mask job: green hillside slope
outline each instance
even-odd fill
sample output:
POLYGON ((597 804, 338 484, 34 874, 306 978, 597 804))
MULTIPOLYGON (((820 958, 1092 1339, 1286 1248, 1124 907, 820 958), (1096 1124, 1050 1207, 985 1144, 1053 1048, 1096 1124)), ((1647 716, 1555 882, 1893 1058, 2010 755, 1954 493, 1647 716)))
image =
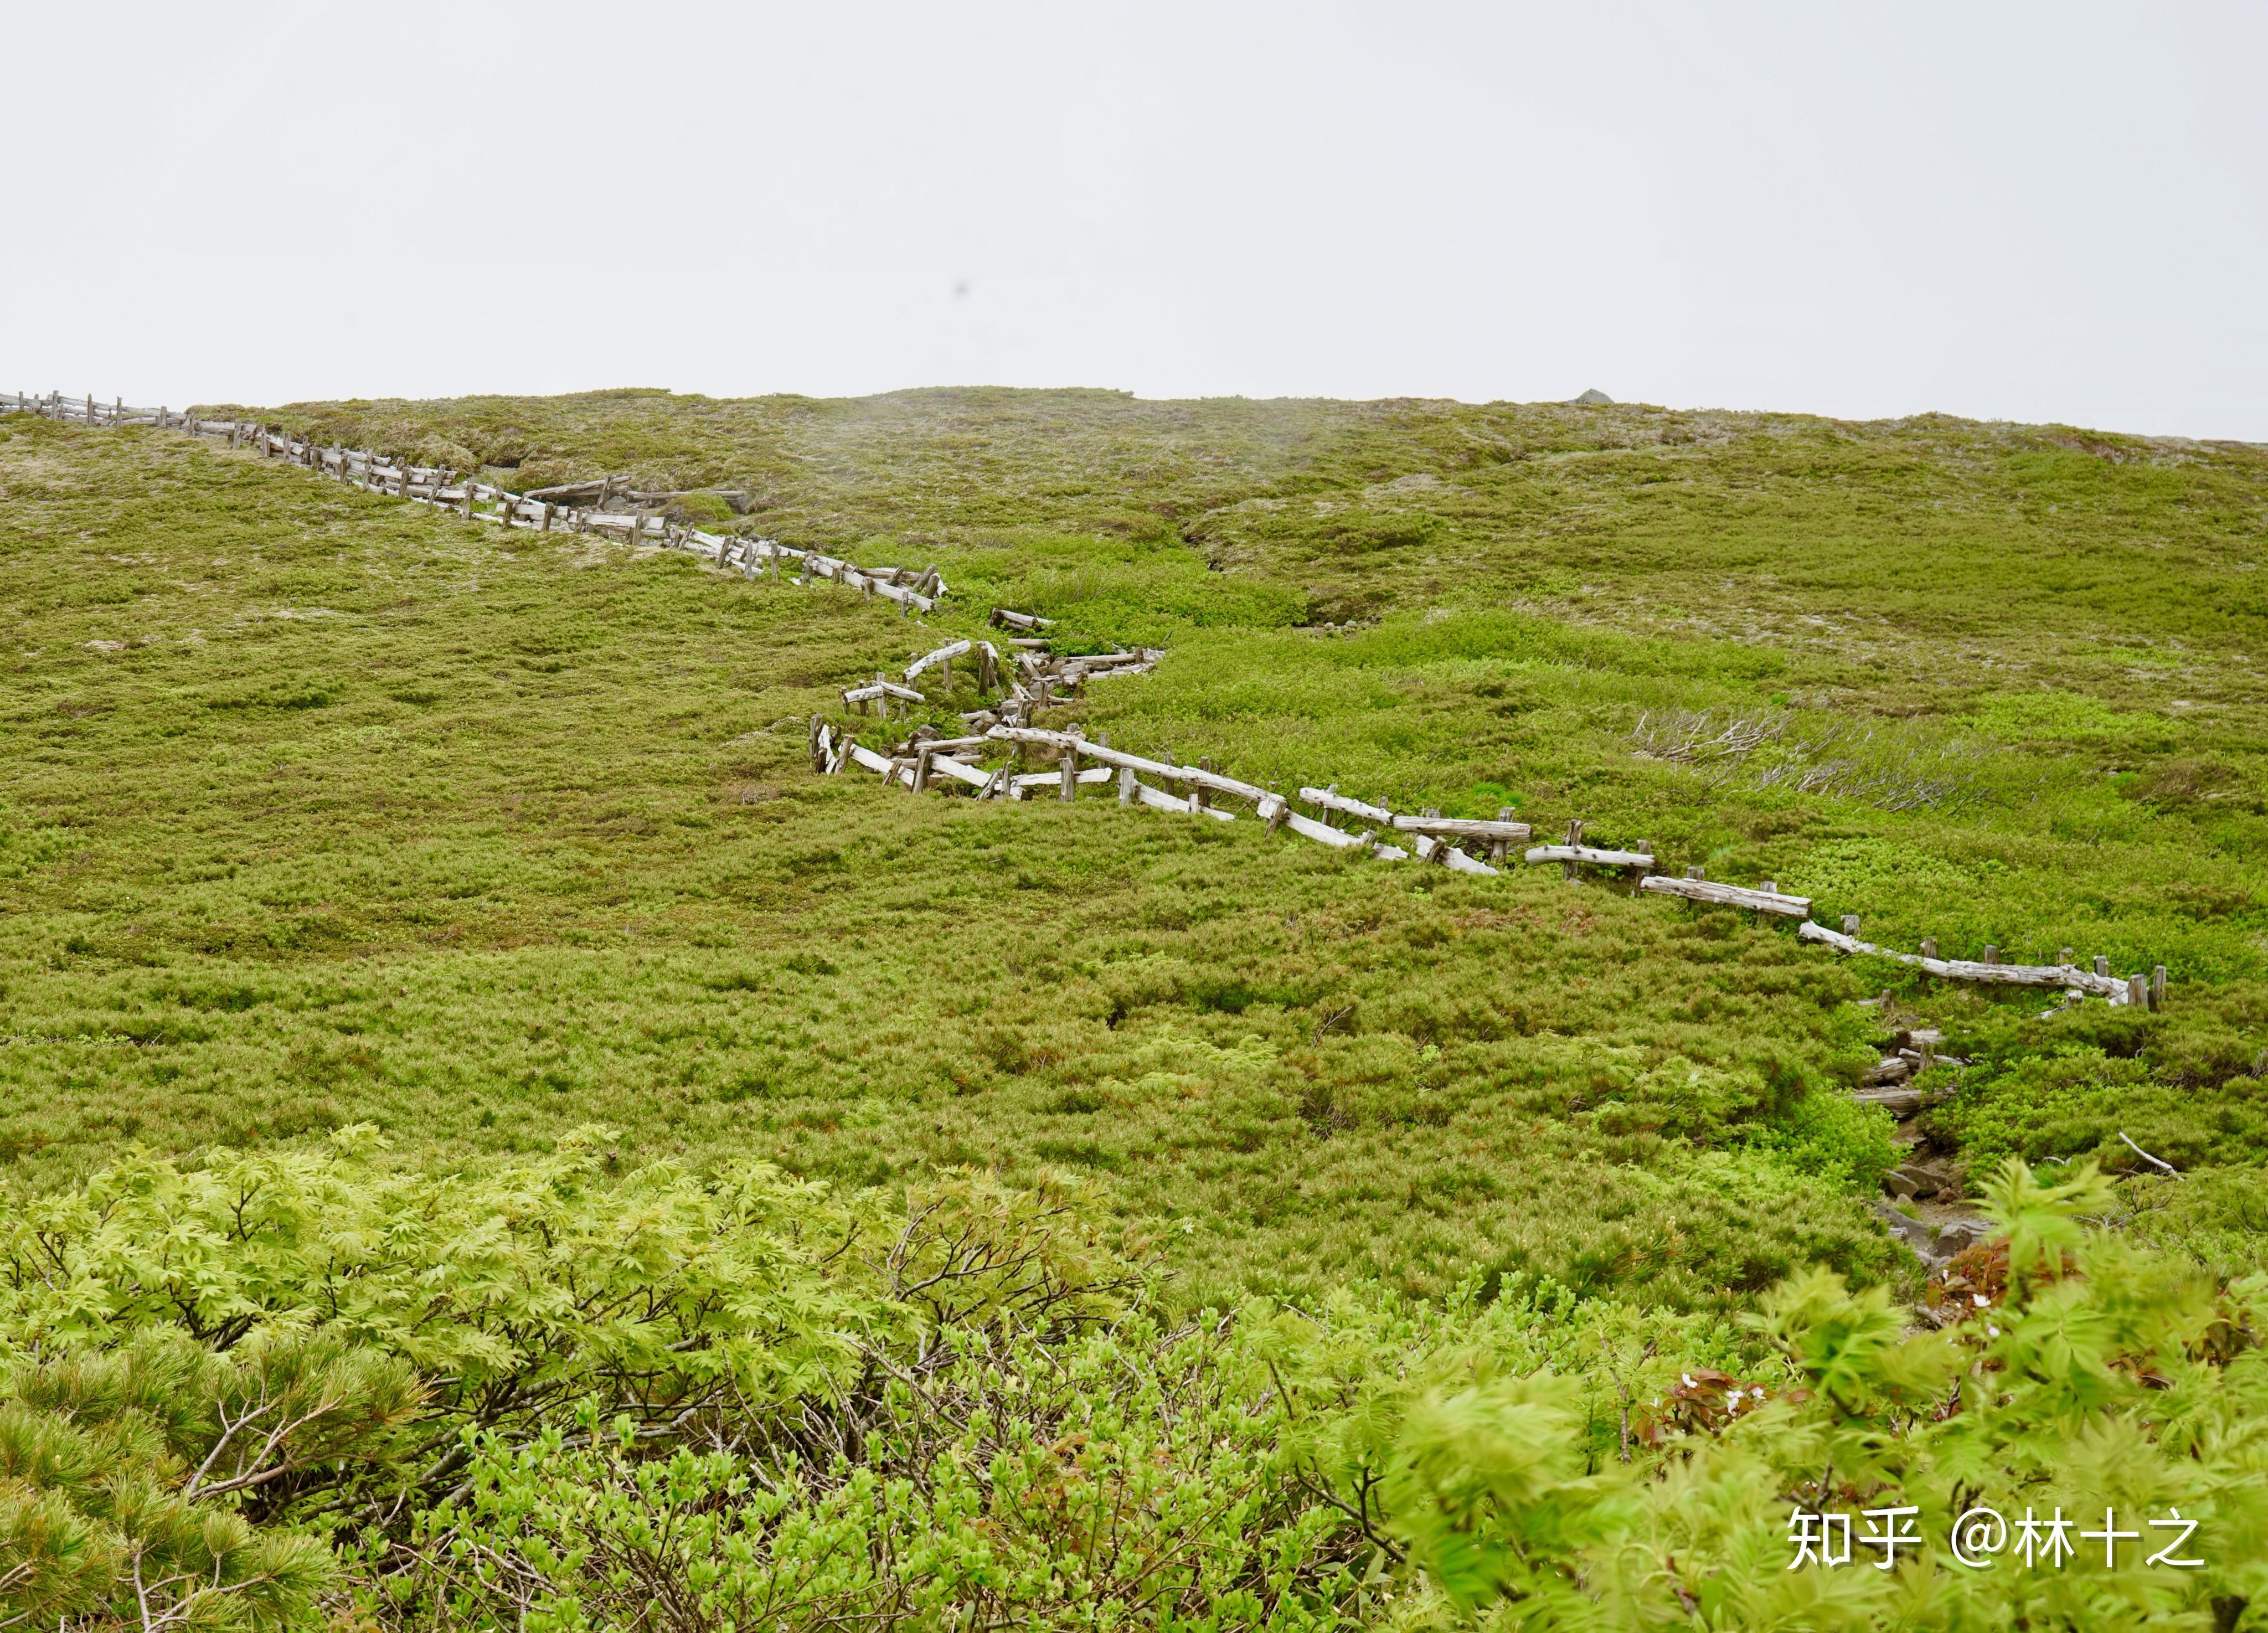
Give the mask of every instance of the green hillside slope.
POLYGON ((802 724, 845 683, 976 627, 994 600, 1061 617, 1068 638, 1166 645, 1156 675, 1108 683, 1056 718, 1259 781, 1561 826, 1808 894, 1889 944, 2170 967, 2174 1002, 2156 1017, 1910 989, 1974 1060, 1941 1122, 1977 1152, 2132 1159, 2119 1136, 2230 1183, 2262 1155, 2264 732, 2257 676, 2268 454, 2042 429, 1434 403, 1143 403, 1109 394, 968 392, 728 403, 650 393, 284 409, 293 427, 472 465, 520 489, 601 473, 746 494, 733 527, 941 570, 955 592, 924 628, 821 587, 729 579, 671 555, 493 530, 165 435, 0 422, 0 598, 17 631, 0 733, 1 1149, 23 1184, 53 1185, 132 1144, 253 1145, 370 1118, 414 1161, 471 1164, 598 1119, 621 1130, 617 1161, 765 1156, 806 1174, 883 1185, 953 1165, 1088 1172, 1164 1243, 1184 1298, 1377 1276, 1430 1294, 1474 1276, 1727 1307, 1806 1262, 1880 1278, 1899 1264, 1862 1205, 1890 1154, 1887 1121, 1840 1093, 1874 1057, 1861 995, 1904 981, 1745 921, 1526 869, 1498 880, 1347 860, 1292 840, 1092 802, 974 805, 810 773, 802 724))

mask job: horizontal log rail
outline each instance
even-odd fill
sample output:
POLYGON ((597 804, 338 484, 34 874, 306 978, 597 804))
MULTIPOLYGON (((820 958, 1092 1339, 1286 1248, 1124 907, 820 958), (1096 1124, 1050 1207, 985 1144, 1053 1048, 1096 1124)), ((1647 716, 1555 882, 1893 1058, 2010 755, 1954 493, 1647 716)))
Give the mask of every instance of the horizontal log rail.
POLYGON ((1514 842, 1525 841, 1532 835, 1530 825, 1514 821, 1395 814, 1391 818, 1391 826, 1399 832, 1440 836, 1474 838, 1514 842))
POLYGON ((1524 853, 1523 861, 1532 864, 1555 862, 1602 866, 1630 867, 1650 870, 1656 865, 1656 858, 1649 852, 1630 851, 1580 845, 1554 844, 1530 848, 1524 853))
POLYGON ((1353 816, 1386 826, 1391 826, 1395 814, 1387 809, 1340 795, 1335 786, 1324 789, 1301 787, 1298 797, 1304 802, 1319 808, 1353 816))
POLYGON ((2047 966, 2026 966, 1988 961, 1940 959, 1930 954, 1904 953, 1859 939, 1856 936, 1811 922, 1799 926, 1799 937, 1846 953, 1887 958, 1938 977, 1983 983, 2062 989, 2100 997, 2115 1004, 2136 1004, 2147 1008, 2161 1006, 2164 982, 2162 965, 2149 978, 2138 975, 2122 977, 2067 963, 2047 966))
POLYGON ((1773 890, 1741 887, 1694 878, 1678 878, 1652 875, 1639 880, 1641 891, 1675 895, 1712 904, 1727 906, 1808 920, 1812 905, 1810 898, 1786 895, 1773 890))

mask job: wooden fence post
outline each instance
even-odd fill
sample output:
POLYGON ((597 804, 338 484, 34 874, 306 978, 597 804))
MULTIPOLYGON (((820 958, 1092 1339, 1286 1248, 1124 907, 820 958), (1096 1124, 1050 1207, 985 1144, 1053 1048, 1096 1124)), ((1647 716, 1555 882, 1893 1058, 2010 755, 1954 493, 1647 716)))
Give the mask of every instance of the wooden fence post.
POLYGON ((2150 1004, 2153 1010, 2162 1010, 2165 1006, 2167 985, 2167 968, 2162 963, 2154 967, 2150 984, 2150 1004))
MULTIPOLYGON (((1571 820, 1567 826, 1565 843, 1572 848, 1581 844, 1584 825, 1580 820, 1571 820)), ((1563 880, 1569 882, 1580 882, 1581 868, 1580 862, 1571 859, 1563 864, 1563 880)))
POLYGON ((1841 921, 1843 934, 1854 938, 1859 936, 1860 926, 1860 918, 1855 915, 1844 915, 1841 921))
POLYGON ((1061 799, 1066 803, 1074 802, 1076 794, 1077 755, 1075 751, 1066 747, 1062 753, 1059 762, 1061 783, 1061 799))
POLYGON ((1131 767, 1121 767, 1117 780, 1117 794, 1119 805, 1123 807, 1130 807, 1135 800, 1136 776, 1131 767))
MULTIPOLYGON (((1506 864, 1508 852, 1509 841, 1502 836, 1491 841, 1490 848, 1490 860, 1492 864, 1501 867, 1506 864)), ((1513 807, 1507 805, 1499 808, 1495 820, 1500 821, 1511 821, 1515 814, 1513 807)))
POLYGON ((2093 960, 2094 973, 2099 976, 2108 976, 2110 973, 2110 961, 2106 955, 2096 954, 2093 960))

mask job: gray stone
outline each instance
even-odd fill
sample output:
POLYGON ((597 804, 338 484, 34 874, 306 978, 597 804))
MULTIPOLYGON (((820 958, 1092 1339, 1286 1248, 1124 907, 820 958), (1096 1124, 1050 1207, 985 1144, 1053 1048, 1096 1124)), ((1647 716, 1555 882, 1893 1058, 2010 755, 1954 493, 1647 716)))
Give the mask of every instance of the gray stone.
POLYGON ((1992 1228, 1989 1220, 1955 1220, 1941 1226, 1938 1232, 1935 1247, 1948 1260, 1984 1238, 1992 1228))
POLYGON ((1611 398, 1594 388, 1589 388, 1570 401, 1572 406, 1585 406, 1609 405, 1614 401, 1611 398))

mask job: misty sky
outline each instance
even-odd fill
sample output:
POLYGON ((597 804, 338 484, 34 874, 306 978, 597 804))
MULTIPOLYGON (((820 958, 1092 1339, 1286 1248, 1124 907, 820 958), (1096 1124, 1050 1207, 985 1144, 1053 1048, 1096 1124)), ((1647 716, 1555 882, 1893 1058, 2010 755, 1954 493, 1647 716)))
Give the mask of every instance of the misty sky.
POLYGON ((2268 441, 2268 5, 1616 6, 1068 5, 42 6, 6 9, 0 70, 10 127, 0 275, 0 389, 92 391, 147 404, 661 386, 717 394, 852 394, 944 384, 1105 385, 1150 396, 1241 394, 1555 399, 1595 386, 1620 400, 1875 416, 1923 411, 2268 441))

